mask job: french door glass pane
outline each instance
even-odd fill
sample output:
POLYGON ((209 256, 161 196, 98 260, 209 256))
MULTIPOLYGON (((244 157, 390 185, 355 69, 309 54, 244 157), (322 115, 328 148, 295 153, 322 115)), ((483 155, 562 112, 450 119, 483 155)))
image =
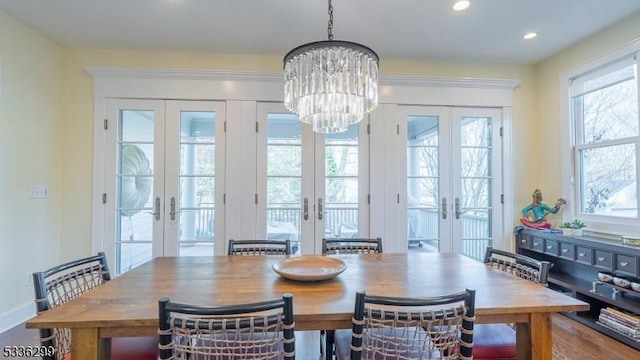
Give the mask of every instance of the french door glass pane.
POLYGON ((215 216, 215 186, 215 130, 216 116, 215 112, 199 111, 180 111, 180 172, 179 179, 180 187, 179 204, 175 204, 172 199, 169 206, 177 211, 179 205, 178 255, 214 256, 213 247, 215 216))
POLYGON ((358 237, 358 197, 359 193, 358 184, 359 153, 358 146, 358 124, 351 124, 346 132, 325 135, 325 237, 358 237))
POLYGON ((409 246, 415 245, 432 248, 436 252, 439 248, 439 220, 438 215, 439 191, 439 118, 434 116, 408 116, 407 121, 407 236, 409 246))
POLYGON ((267 239, 290 239, 292 243, 292 249, 296 252, 300 249, 299 236, 301 229, 300 215, 302 208, 301 200, 302 182, 302 128, 297 116, 288 114, 269 113, 267 119, 267 197, 266 201, 267 219, 267 239))
POLYGON ((491 172, 492 154, 491 119, 482 117, 462 117, 461 122, 461 159, 460 170, 461 177, 460 218, 462 226, 462 253, 471 257, 481 259, 487 246, 491 245, 491 218, 493 211, 491 200, 492 176, 491 172))
POLYGON ((117 142, 118 150, 118 161, 116 179, 117 192, 116 217, 116 268, 116 273, 121 273, 129 270, 151 259, 151 246, 153 230, 153 203, 152 199, 153 189, 153 171, 154 149, 153 145, 154 127, 154 111, 122 110, 119 113, 119 129, 117 142))

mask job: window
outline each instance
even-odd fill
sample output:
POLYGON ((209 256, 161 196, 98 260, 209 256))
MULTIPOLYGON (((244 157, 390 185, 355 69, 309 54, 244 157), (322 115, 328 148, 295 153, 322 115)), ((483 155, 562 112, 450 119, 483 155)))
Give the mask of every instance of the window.
MULTIPOLYGON (((618 52, 614 56, 604 57, 582 67, 581 72, 569 78, 569 112, 572 122, 574 145, 573 162, 574 196, 572 209, 577 217, 592 221, 598 227, 597 223, 626 224, 631 229, 640 229, 638 221, 638 169, 637 162, 640 158, 640 147, 638 77, 638 46, 634 49, 627 49, 627 53, 622 55, 618 52)), ((602 225, 604 231, 606 226, 602 225)))

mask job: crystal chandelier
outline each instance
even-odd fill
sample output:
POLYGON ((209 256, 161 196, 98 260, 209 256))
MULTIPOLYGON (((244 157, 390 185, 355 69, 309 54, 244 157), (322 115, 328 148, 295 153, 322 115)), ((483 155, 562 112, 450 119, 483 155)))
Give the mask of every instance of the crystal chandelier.
POLYGON ((372 111, 378 105, 378 73, 379 57, 373 50, 361 44, 345 41, 333 40, 333 8, 331 0, 328 0, 329 20, 328 25, 328 40, 309 43, 294 48, 284 58, 284 106, 298 115, 301 121, 312 125, 315 132, 326 133, 337 133, 347 131, 349 125, 361 121, 366 113, 372 111))

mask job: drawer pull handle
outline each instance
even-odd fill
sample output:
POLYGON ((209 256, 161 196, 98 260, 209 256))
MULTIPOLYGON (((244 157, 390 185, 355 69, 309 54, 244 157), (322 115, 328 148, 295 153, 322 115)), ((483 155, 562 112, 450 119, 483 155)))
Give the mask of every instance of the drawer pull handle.
POLYGON ((626 267, 630 265, 629 264, 628 262, 620 262, 620 266, 622 267, 626 267))
POLYGON ((586 253, 584 252, 580 252, 577 254, 581 257, 585 257, 586 255, 586 253))
POLYGON ((598 257, 598 261, 601 262, 605 261, 606 259, 606 257, 598 257))
POLYGON ((537 246, 541 243, 536 242, 533 243, 534 246, 537 246))
POLYGON ((563 253, 567 253, 569 250, 570 249, 564 248, 562 250, 563 253))
POLYGON ((547 245, 547 249, 551 249, 554 247, 551 245, 547 245))
POLYGON ((521 239, 521 243, 523 243, 523 244, 527 242, 527 240, 525 239, 521 239))

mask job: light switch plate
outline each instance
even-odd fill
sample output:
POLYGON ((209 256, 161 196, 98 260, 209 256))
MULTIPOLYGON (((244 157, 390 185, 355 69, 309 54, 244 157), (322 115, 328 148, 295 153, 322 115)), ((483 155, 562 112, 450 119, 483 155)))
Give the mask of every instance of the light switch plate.
POLYGON ((34 186, 30 188, 29 197, 29 198, 33 199, 44 198, 48 198, 48 188, 45 186, 34 186))

